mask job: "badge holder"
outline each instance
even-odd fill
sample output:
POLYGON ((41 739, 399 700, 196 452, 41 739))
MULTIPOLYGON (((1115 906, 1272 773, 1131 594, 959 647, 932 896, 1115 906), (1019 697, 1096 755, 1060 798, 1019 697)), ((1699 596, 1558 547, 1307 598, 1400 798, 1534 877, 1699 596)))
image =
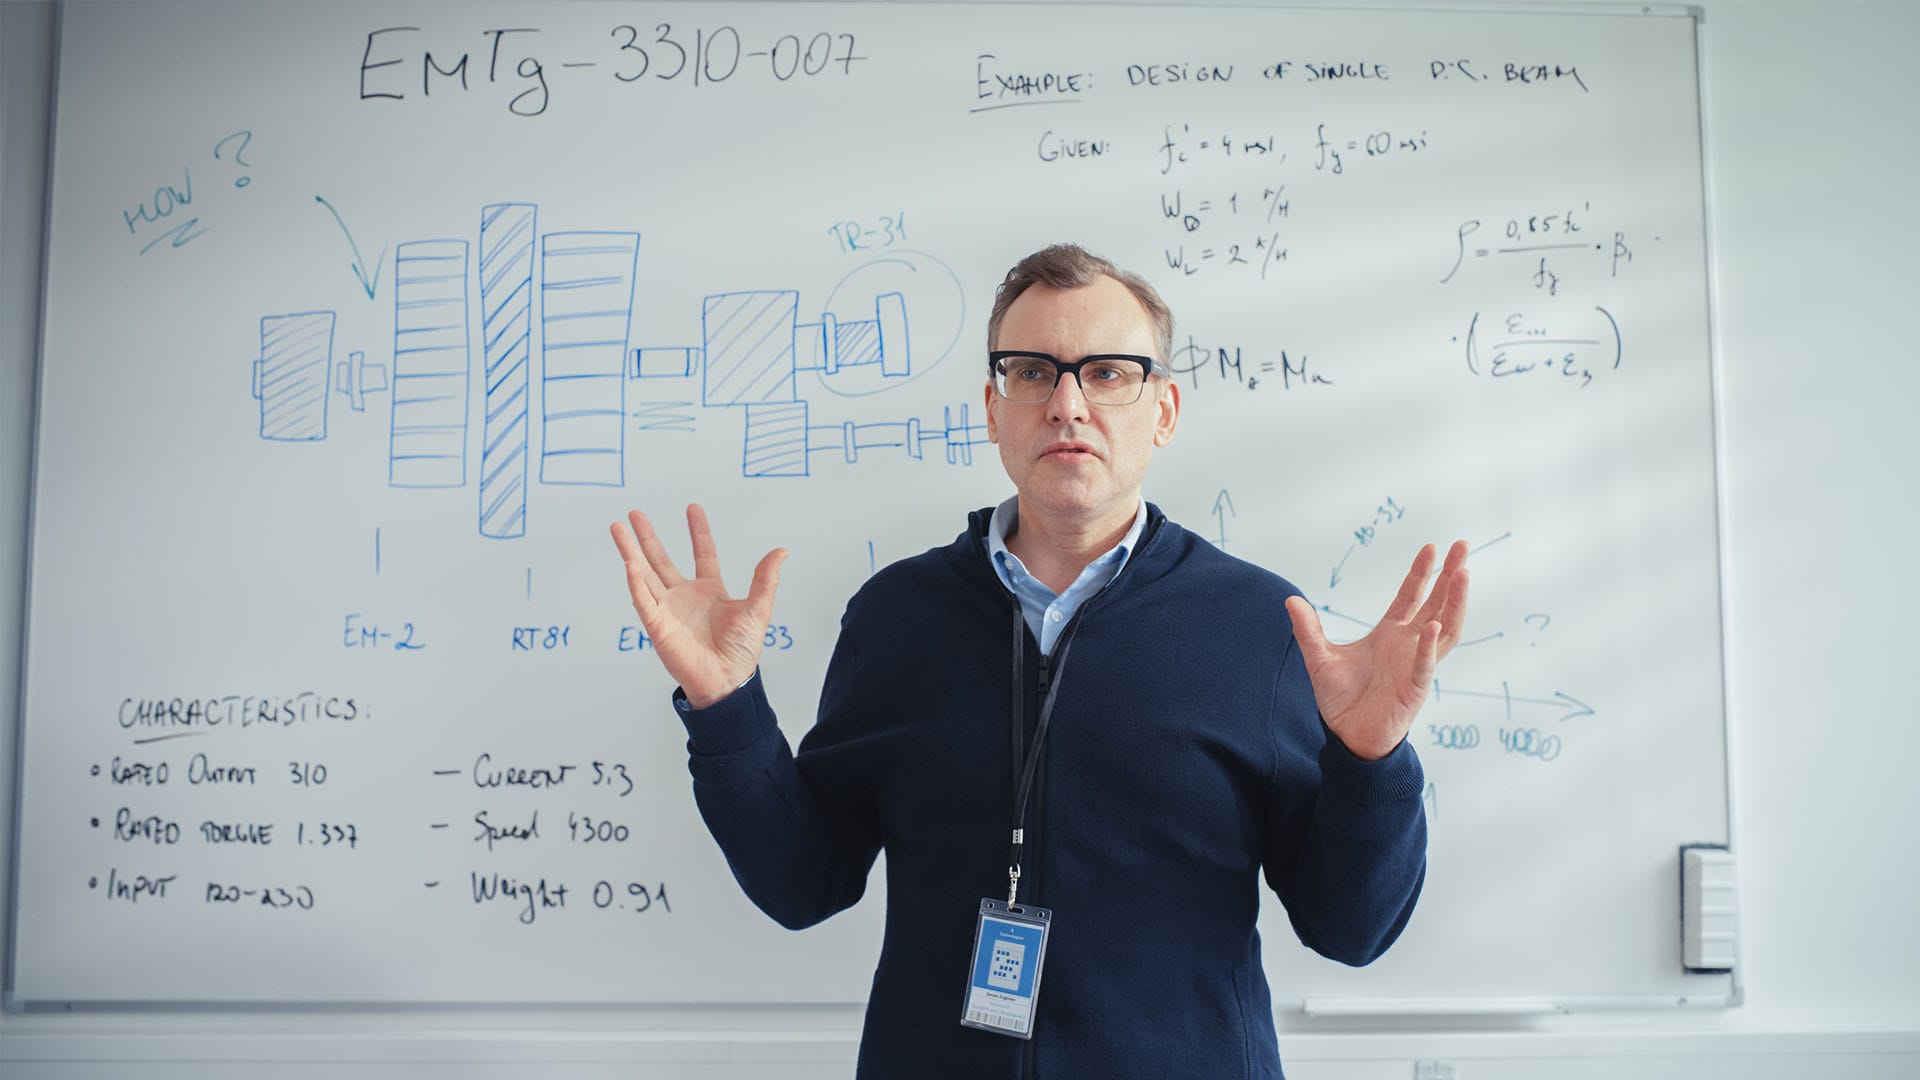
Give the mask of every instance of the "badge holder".
MULTIPOLYGON (((1014 794, 1008 863, 1008 888, 1005 902, 990 898, 981 900, 961 1022, 964 1026, 1031 1041, 1038 990, 1052 917, 1051 909, 1017 903, 1025 838, 1023 822, 1072 637, 1071 622, 1057 648, 1051 685, 1046 688, 1030 748, 1022 744, 1024 705, 1017 705, 1010 720, 1014 794)), ((1011 606, 1013 677, 1017 700, 1024 701, 1023 661, 1027 631, 1019 603, 1011 606)))
POLYGON ((962 1025, 1025 1039, 1032 1039, 1033 1019, 1052 914, 1047 908, 1016 905, 989 898, 981 901, 962 1025))

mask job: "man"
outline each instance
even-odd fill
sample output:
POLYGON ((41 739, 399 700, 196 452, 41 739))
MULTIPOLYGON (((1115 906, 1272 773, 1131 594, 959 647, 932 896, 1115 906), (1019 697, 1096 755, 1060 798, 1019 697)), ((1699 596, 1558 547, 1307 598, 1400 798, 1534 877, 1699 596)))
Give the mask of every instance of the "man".
POLYGON ((1371 962, 1400 934, 1417 896, 1426 866, 1421 767, 1404 739, 1439 660, 1458 639, 1467 595, 1464 543, 1456 543, 1423 603, 1436 555, 1424 547, 1381 623, 1358 643, 1330 646, 1311 607, 1286 581, 1219 551, 1142 501, 1141 484, 1154 451, 1174 437, 1181 396, 1165 369, 1172 317, 1148 283, 1074 247, 1058 246, 1027 257, 1002 282, 989 324, 988 433, 1018 494, 996 509, 976 511, 956 542, 882 569, 849 602, 814 726, 793 756, 769 709, 755 669, 785 551, 761 559, 745 599, 727 597, 704 513, 688 508, 696 577, 681 577, 643 513, 613 528, 636 609, 679 691, 698 806, 748 896, 783 926, 807 927, 858 901, 878 850, 887 849, 887 919, 859 1056, 861 1077, 1279 1077, 1278 1050, 1255 926, 1262 873, 1308 946, 1351 965, 1371 962), (1015 918, 1032 907, 1052 912, 1046 937, 995 939, 988 908, 1015 918), (1030 1039, 962 1025, 998 1010, 987 1023, 1030 1039))

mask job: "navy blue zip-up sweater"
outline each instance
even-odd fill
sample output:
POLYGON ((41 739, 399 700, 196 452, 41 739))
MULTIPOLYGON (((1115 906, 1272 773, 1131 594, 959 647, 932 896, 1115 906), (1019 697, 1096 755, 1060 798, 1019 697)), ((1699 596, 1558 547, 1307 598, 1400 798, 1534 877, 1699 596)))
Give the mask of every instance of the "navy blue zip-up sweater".
POLYGON ((1262 871, 1305 945, 1355 966, 1378 957, 1406 925, 1423 880, 1426 847, 1421 768, 1409 744, 1372 764, 1355 758, 1322 725, 1283 605, 1293 586, 1183 530, 1152 505, 1141 544, 1108 588, 1086 602, 1069 630, 1058 695, 1028 816, 1020 900, 1055 911, 1031 1043, 960 1026, 979 900, 1006 895, 1016 692, 1030 740, 1044 671, 1036 643, 1025 634, 1021 687, 1013 687, 1012 622, 1018 606, 991 569, 982 544, 991 510, 976 511, 956 541, 882 569, 848 603, 814 727, 792 754, 757 678, 706 710, 682 709, 697 805, 748 897, 785 927, 809 927, 859 900, 878 851, 887 851, 886 925, 860 1046, 861 1078, 1280 1077, 1277 1041, 1255 925, 1262 871))

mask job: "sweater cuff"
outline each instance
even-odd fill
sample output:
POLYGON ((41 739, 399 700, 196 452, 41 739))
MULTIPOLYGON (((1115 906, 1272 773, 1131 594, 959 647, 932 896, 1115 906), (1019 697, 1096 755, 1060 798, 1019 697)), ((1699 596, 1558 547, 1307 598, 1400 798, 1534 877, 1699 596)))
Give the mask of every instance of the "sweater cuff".
POLYGON ((1322 779, 1322 790, 1344 801, 1360 805, 1373 806, 1420 798, 1424 789, 1424 772, 1411 742, 1405 739, 1386 756, 1374 761, 1366 761, 1354 755, 1322 721, 1324 743, 1319 756, 1322 779))
POLYGON ((767 700, 757 668, 752 676, 730 694, 704 709, 694 708, 681 688, 676 687, 672 702, 688 733, 688 752, 691 757, 719 757, 732 755, 748 748, 771 734, 778 737, 779 729, 771 705, 767 700))

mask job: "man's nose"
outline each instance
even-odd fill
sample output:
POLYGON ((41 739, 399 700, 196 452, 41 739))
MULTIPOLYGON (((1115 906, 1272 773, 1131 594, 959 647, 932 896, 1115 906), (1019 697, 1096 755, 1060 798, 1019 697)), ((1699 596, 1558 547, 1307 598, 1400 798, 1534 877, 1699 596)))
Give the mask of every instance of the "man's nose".
POLYGON ((1059 376, 1054 389, 1047 402, 1050 421, 1087 420, 1090 409, 1077 373, 1062 371, 1059 376))

